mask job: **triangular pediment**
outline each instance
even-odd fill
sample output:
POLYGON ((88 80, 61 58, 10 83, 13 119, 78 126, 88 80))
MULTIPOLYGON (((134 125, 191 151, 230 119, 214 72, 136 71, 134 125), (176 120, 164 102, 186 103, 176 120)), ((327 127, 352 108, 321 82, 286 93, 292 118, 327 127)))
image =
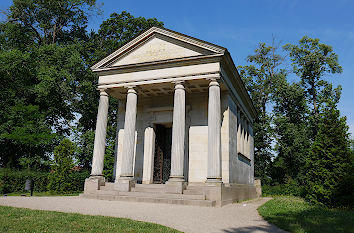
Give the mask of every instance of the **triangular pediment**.
POLYGON ((116 51, 99 62, 92 67, 93 70, 97 70, 122 66, 137 64, 170 60, 187 58, 217 54, 223 53, 225 49, 221 47, 169 30, 153 27, 147 31, 120 48, 116 51))

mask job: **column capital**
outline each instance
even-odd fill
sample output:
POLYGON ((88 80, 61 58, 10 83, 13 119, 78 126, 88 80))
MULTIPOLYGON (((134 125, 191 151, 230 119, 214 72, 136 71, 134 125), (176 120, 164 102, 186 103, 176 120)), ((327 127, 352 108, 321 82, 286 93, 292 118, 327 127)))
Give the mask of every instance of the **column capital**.
POLYGON ((218 86, 219 88, 220 85, 217 79, 208 79, 210 80, 209 87, 214 86, 218 86))
POLYGON ((174 90, 175 88, 175 90, 180 89, 185 90, 184 84, 183 81, 177 81, 179 82, 174 82, 175 86, 174 90))
POLYGON ((99 89, 100 93, 100 96, 108 96, 108 93, 105 91, 108 89, 99 89))
POLYGON ((127 94, 131 93, 136 94, 137 94, 136 87, 137 86, 130 85, 129 86, 125 86, 126 89, 128 89, 127 94))

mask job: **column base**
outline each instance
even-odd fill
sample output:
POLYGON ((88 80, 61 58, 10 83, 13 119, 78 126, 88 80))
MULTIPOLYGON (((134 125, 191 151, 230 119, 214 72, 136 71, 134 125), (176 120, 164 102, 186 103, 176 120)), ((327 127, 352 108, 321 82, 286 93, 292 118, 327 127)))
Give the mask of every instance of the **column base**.
POLYGON ((222 180, 222 178, 207 178, 206 183, 209 184, 210 183, 211 184, 216 183, 214 184, 223 183, 222 180))
POLYGON ((115 183, 114 188, 115 190, 125 192, 130 192, 132 187, 135 187, 135 181, 133 177, 120 177, 115 183))
POLYGON ((183 190, 185 190, 187 185, 187 183, 183 178, 179 177, 171 177, 165 184, 165 192, 168 193, 183 194, 183 190))
POLYGON ((97 190, 99 190, 101 185, 102 187, 105 183, 105 177, 103 176, 90 176, 89 178, 85 179, 84 190, 84 194, 96 194, 97 190))

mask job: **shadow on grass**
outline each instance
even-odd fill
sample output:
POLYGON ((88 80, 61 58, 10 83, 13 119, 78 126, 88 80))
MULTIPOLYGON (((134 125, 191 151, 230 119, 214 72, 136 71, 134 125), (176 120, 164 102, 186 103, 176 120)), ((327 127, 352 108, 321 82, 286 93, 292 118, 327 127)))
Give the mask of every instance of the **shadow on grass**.
POLYGON ((327 233, 342 232, 354 232, 354 223, 353 214, 348 211, 342 211, 319 209, 312 209, 298 212, 294 212, 278 214, 264 218, 268 221, 278 226, 283 229, 287 230, 291 232, 305 232, 322 233, 329 232, 327 233))
POLYGON ((284 198, 276 198, 259 207, 259 212, 265 220, 287 231, 294 232, 332 233, 339 232, 354 232, 354 210, 334 209, 329 209, 316 205, 312 205, 302 200, 289 198, 287 200, 284 198))
POLYGON ((252 226, 248 227, 232 228, 224 230, 223 231, 223 232, 228 233, 245 233, 262 232, 267 232, 278 233, 282 233, 286 232, 282 230, 277 228, 277 227, 270 225, 267 225, 263 226, 252 226))

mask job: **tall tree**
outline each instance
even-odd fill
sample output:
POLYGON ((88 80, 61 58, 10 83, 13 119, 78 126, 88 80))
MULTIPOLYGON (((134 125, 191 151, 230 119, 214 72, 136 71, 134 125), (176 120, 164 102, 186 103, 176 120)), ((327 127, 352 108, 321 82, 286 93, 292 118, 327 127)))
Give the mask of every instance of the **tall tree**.
POLYGON ((306 158, 310 144, 310 133, 308 127, 308 109, 304 89, 297 83, 290 84, 284 79, 277 86, 274 97, 274 106, 273 111, 274 117, 273 121, 276 143, 275 148, 277 155, 272 162, 271 175, 273 182, 286 183, 289 179, 297 181, 302 183, 303 179, 302 175, 305 173, 304 168, 306 158))
MULTIPOLYGON (((163 23, 154 18, 135 17, 127 12, 124 11, 119 14, 115 13, 111 14, 110 18, 104 21, 100 26, 98 32, 91 32, 89 41, 85 45, 85 49, 84 59, 86 63, 92 65, 111 53, 132 39, 153 26, 163 27, 163 23)), ((79 134, 78 141, 85 149, 80 150, 77 154, 80 164, 86 168, 90 166, 92 157, 93 141, 93 137, 95 128, 98 104, 99 98, 99 94, 97 90, 97 77, 89 71, 80 82, 77 92, 79 97, 75 105, 75 111, 81 116, 79 120, 78 127, 79 134)), ((114 149, 115 143, 118 102, 115 98, 110 98, 107 134, 107 142, 105 158, 105 169, 104 174, 113 174, 107 170, 112 170, 114 161, 114 149)), ((111 179, 114 178, 110 176, 107 178, 111 179)))
POLYGON ((311 103, 313 108, 312 112, 316 119, 318 118, 320 105, 323 104, 319 98, 319 93, 328 83, 324 79, 324 75, 331 73, 333 74, 342 72, 342 68, 338 62, 338 55, 334 52, 332 47, 328 45, 319 42, 319 39, 315 39, 305 36, 299 41, 299 44, 297 45, 288 44, 284 46, 284 49, 289 52, 294 70, 295 73, 300 77, 302 86, 306 89, 307 97, 311 103))
POLYGON ((35 42, 39 45, 55 43, 59 42, 64 43, 75 40, 79 37, 85 37, 87 24, 89 13, 98 10, 95 6, 97 0, 52 0, 48 1, 36 0, 14 0, 8 15, 8 22, 12 24, 16 24, 29 33, 26 35, 32 38, 31 42, 35 42))
POLYGON ((85 29, 87 24, 88 8, 94 7, 95 1, 73 0, 60 1, 56 0, 51 1, 29 0, 15 0, 9 10, 6 21, 0 23, 0 75, 2 84, 0 88, 1 93, 0 102, 0 124, 4 127, 0 127, 0 144, 2 148, 10 148, 1 152, 2 166, 8 166, 15 167, 19 166, 19 157, 29 158, 35 156, 46 158, 58 140, 48 142, 39 138, 43 137, 52 138, 54 134, 61 137, 70 133, 69 124, 75 117, 73 103, 78 97, 76 89, 78 82, 89 73, 88 66, 82 61, 82 43, 77 42, 85 38, 85 29), (40 141, 34 143, 26 143, 36 138, 40 141), (11 119, 23 119, 19 122, 11 119))
POLYGON ((352 193, 354 181, 353 170, 353 155, 350 149, 350 143, 348 129, 345 117, 340 117, 340 112, 336 109, 336 105, 330 103, 320 115, 318 130, 314 141, 309 152, 306 165, 307 172, 306 177, 307 183, 306 187, 307 193, 307 198, 312 201, 321 203, 329 206, 348 205, 353 205, 353 197, 352 193))
POLYGON ((279 79, 283 78, 285 74, 280 68, 284 58, 278 53, 278 45, 277 47, 273 41, 273 45, 269 46, 264 43, 260 43, 254 54, 247 57, 247 61, 253 64, 247 66, 239 67, 240 74, 244 81, 247 89, 251 96, 255 107, 258 111, 258 117, 253 125, 255 134, 255 175, 266 179, 272 155, 271 150, 272 133, 271 124, 271 117, 267 108, 272 101, 275 86, 279 79))

